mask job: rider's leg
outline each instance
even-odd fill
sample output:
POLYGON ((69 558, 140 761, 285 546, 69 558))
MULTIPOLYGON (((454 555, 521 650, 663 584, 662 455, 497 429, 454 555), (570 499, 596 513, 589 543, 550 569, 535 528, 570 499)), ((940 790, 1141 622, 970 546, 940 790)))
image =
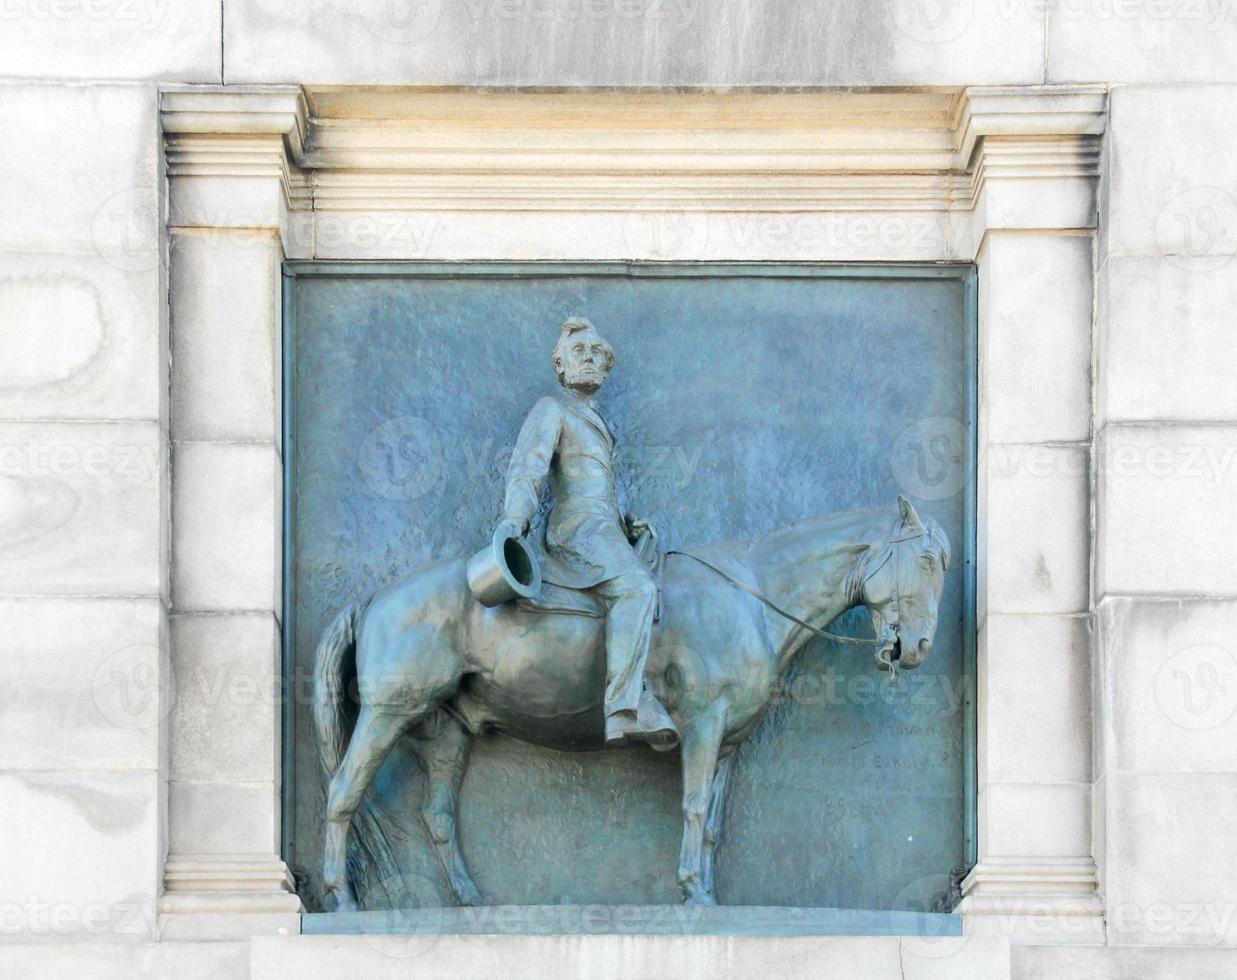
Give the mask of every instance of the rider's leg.
POLYGON ((651 574, 642 568, 635 568, 602 583, 595 590, 608 606, 606 626, 607 674, 605 709, 607 718, 619 713, 628 713, 634 718, 640 701, 657 597, 657 588, 651 574))

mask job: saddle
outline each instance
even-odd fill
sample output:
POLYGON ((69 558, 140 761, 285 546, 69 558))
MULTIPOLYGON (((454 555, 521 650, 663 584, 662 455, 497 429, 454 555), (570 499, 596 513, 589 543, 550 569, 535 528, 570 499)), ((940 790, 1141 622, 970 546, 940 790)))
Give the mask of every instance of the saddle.
MULTIPOLYGON (((603 619, 606 615, 606 608, 603 602, 592 594, 591 590, 575 589, 543 581, 539 594, 531 598, 519 598, 516 602, 516 608, 522 611, 549 614, 575 615, 603 619)), ((638 555, 649 568, 658 587, 658 601, 654 615, 655 622, 660 620, 660 586, 665 554, 657 549, 655 537, 646 532, 633 545, 638 555)))

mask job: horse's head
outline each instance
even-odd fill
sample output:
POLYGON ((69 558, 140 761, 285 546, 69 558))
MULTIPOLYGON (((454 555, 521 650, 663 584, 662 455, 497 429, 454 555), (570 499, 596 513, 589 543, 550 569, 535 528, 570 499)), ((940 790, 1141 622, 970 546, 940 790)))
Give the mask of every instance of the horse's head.
POLYGON ((930 519, 922 520, 906 498, 898 496, 901 520, 884 548, 878 548, 865 565, 866 572, 861 585, 859 600, 869 609, 878 645, 874 660, 882 670, 911 669, 919 666, 930 653, 937 626, 939 602, 950 557, 948 540, 938 524, 930 519))

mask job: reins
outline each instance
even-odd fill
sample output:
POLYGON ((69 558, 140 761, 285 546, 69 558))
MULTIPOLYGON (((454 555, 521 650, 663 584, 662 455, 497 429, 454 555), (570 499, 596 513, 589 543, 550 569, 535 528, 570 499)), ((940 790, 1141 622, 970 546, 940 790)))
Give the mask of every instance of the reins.
MULTIPOLYGON (((728 573, 711 562, 691 552, 680 550, 667 550, 666 555, 681 555, 692 559, 708 568, 731 584, 752 596, 781 616, 816 636, 848 644, 861 645, 877 645, 885 642, 884 637, 860 638, 842 636, 813 626, 781 607, 758 590, 728 573)), ((861 592, 863 585, 892 558, 898 544, 924 536, 927 531, 921 530, 913 534, 889 539, 889 548, 880 562, 866 573, 859 583, 857 591, 861 592)), ((900 626, 900 571, 895 561, 895 582, 893 600, 894 617, 887 626, 887 630, 897 631, 900 626)))

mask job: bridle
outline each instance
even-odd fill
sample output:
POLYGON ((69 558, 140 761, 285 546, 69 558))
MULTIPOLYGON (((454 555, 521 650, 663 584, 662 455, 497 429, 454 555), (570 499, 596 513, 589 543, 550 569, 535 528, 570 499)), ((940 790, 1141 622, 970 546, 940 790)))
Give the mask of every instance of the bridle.
MULTIPOLYGON (((816 636, 847 644, 860 645, 877 644, 874 660, 879 668, 889 672, 895 680, 899 671, 896 665, 899 658, 893 654, 900 643, 900 614, 901 608, 900 561, 894 560, 894 588, 890 602, 892 617, 885 621, 880 635, 869 638, 860 638, 843 636, 815 627, 782 608, 758 590, 736 578, 704 558, 684 550, 668 550, 666 554, 688 557, 703 565, 733 585, 757 599, 776 613, 816 636)), ((922 527, 913 533, 889 539, 881 557, 872 567, 865 570, 851 591, 857 605, 862 601, 863 590, 869 580, 891 560, 899 558, 898 547, 903 543, 925 537, 929 531, 922 527)))

